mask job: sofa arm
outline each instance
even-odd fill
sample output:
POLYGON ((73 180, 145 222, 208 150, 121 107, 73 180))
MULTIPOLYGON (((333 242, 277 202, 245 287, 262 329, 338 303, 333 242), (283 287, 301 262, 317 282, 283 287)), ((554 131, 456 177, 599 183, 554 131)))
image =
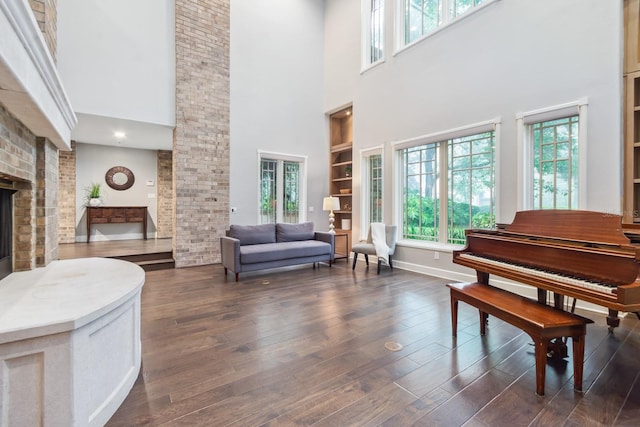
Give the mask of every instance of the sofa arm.
POLYGON ((330 259, 332 263, 334 261, 335 249, 335 234, 327 232, 320 232, 316 231, 315 233, 314 231, 314 240, 322 241, 330 244, 331 246, 331 257, 330 259))
POLYGON ((231 237, 224 236, 220 237, 221 255, 221 260, 223 265, 225 269, 229 269, 235 273, 239 273, 241 269, 240 260, 240 240, 231 237))

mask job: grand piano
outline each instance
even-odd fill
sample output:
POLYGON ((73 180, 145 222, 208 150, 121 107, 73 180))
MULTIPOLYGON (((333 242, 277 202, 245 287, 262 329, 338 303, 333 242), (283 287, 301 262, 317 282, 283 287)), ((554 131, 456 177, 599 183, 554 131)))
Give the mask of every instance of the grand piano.
POLYGON ((632 244, 625 232, 619 215, 589 211, 563 210, 534 210, 517 212, 512 223, 495 229, 466 229, 466 247, 453 253, 453 262, 476 270, 478 282, 488 284, 490 275, 493 274, 538 288, 538 301, 546 304, 548 292, 553 292, 555 306, 562 309, 565 296, 578 299, 608 308, 607 323, 610 331, 619 325, 618 312, 640 312, 640 246, 632 244))

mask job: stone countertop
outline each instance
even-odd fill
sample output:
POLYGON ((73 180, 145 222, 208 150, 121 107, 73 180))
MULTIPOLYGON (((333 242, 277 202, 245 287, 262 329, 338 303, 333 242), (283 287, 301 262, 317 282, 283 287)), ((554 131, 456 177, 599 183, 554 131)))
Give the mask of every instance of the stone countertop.
POLYGON ((84 258, 54 261, 47 266, 29 271, 13 273, 0 281, 0 344, 74 330, 83 326, 111 311, 129 299, 142 288, 145 278, 145 271, 137 265, 126 261, 104 258, 84 258))

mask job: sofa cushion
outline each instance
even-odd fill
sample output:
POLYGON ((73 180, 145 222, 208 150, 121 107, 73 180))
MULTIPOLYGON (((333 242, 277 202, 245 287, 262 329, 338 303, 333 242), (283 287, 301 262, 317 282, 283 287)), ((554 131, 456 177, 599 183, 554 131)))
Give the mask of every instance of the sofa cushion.
POLYGON ((240 240, 240 245, 252 245, 270 243, 275 243, 276 241, 275 224, 264 224, 260 225, 231 225, 229 230, 227 232, 227 236, 240 240))
POLYGON ((314 240, 308 240, 306 241, 299 241, 243 246, 240 247, 240 262, 243 264, 248 264, 277 261, 282 260, 315 256, 330 255, 331 251, 331 245, 327 243, 314 240))
POLYGON ((309 240, 314 240, 313 222, 305 222, 296 224, 276 223, 276 242, 287 242, 309 240))

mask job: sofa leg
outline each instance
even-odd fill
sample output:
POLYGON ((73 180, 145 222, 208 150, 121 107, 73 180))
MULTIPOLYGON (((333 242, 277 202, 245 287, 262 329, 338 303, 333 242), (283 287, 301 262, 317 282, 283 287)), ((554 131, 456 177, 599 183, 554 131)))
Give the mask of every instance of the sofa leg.
POLYGON ((364 255, 365 257, 366 265, 369 266, 369 259, 368 254, 365 253, 364 255))
POLYGON ((238 282, 239 280, 239 273, 236 272, 235 275, 235 281, 238 282))
POLYGON ((382 260, 380 259, 378 259, 377 266, 377 273, 379 276, 381 267, 382 260))
POLYGON ((352 270, 355 270, 358 254, 357 252, 354 252, 354 257, 353 261, 352 270))
POLYGON ((388 257, 389 265, 390 269, 393 269, 392 258, 392 257, 390 254, 388 257))
POLYGON ((316 263, 315 262, 311 263, 313 264, 313 268, 315 271, 316 267, 316 263))
POLYGON ((224 269, 225 278, 227 276, 228 272, 228 270, 226 266, 224 269))

